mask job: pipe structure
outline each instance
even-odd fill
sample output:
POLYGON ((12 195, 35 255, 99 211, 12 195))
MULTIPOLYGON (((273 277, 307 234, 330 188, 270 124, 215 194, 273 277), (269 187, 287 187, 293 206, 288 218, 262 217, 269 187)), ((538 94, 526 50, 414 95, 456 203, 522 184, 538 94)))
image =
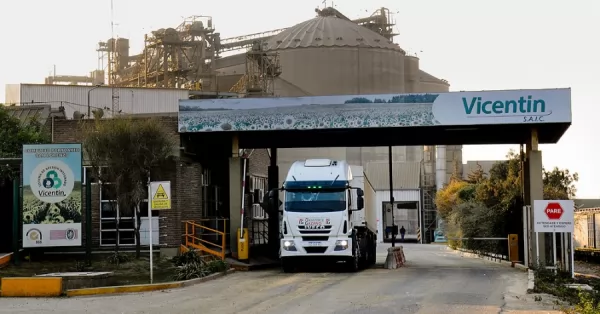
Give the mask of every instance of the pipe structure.
POLYGON ((392 247, 395 247, 396 232, 396 228, 394 214, 394 199, 393 194, 394 190, 393 185, 393 179, 392 150, 392 146, 388 146, 388 154, 389 176, 390 198, 391 209, 392 227, 392 247))

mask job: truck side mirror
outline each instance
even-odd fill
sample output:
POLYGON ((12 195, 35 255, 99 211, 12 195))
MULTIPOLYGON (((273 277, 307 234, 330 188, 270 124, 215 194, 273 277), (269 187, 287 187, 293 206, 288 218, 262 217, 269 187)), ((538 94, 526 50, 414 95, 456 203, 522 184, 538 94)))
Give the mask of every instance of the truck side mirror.
POLYGON ((358 196, 357 199, 357 210, 360 210, 364 208, 364 198, 362 196, 358 196))
POLYGON ((364 192, 361 188, 357 188, 357 192, 356 192, 358 197, 360 197, 364 196, 364 192))

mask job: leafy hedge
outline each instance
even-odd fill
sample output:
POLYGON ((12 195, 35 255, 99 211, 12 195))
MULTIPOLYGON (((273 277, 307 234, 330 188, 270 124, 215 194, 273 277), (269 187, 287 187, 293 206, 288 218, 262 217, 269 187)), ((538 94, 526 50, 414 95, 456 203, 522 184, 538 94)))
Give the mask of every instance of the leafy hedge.
MULTIPOLYGON (((452 240, 452 238, 497 237, 506 237, 510 234, 522 234, 522 208, 524 204, 521 189, 522 164, 519 155, 512 151, 507 154, 507 160, 496 163, 487 174, 480 168, 469 174, 467 179, 461 178, 457 172, 451 177, 451 182, 436 194, 436 204, 438 213, 445 222, 445 232, 451 247, 460 248, 478 251, 490 250, 490 253, 506 254, 506 241, 492 241, 452 240)), ((550 171, 543 170, 544 199, 567 199, 574 196, 576 190, 574 184, 578 179, 577 173, 572 174, 567 170, 555 168, 550 171)))
POLYGON ((219 260, 204 260, 195 250, 191 250, 174 257, 172 261, 179 268, 174 277, 174 280, 181 281, 204 277, 212 274, 226 271, 229 267, 226 262, 219 260))

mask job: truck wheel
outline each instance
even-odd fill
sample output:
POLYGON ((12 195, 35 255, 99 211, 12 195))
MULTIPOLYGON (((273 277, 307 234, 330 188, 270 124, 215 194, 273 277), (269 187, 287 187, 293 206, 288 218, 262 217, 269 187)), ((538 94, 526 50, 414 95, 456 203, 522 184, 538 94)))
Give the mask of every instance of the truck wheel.
MULTIPOLYGON (((359 270, 360 266, 359 250, 358 245, 354 245, 353 248, 353 254, 351 258, 347 261, 348 270, 351 272, 355 272, 359 270)), ((355 243, 356 242, 352 243, 355 244, 355 243)))
POLYGON ((371 254, 370 249, 371 248, 367 247, 364 252, 364 254, 362 254, 360 259, 359 262, 359 266, 361 269, 365 269, 369 267, 370 255, 371 254))
POLYGON ((369 256, 368 265, 371 266, 375 265, 376 263, 376 255, 377 251, 376 248, 376 244, 377 244, 375 240, 373 240, 369 249, 370 253, 369 256))

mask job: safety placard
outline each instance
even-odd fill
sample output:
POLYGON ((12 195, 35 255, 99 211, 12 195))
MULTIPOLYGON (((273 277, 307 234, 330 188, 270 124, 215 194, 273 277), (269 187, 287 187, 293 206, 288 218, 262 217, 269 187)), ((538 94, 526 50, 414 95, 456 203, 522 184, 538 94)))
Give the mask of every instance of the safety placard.
POLYGON ((575 206, 573 200, 534 200, 533 208, 534 210, 534 232, 538 232, 559 233, 563 232, 574 233, 574 210, 575 206))
POLYGON ((150 190, 151 194, 151 210, 160 210, 171 209, 171 188, 170 181, 159 181, 157 182, 151 182, 151 186, 150 190))

